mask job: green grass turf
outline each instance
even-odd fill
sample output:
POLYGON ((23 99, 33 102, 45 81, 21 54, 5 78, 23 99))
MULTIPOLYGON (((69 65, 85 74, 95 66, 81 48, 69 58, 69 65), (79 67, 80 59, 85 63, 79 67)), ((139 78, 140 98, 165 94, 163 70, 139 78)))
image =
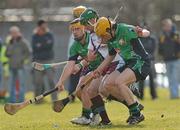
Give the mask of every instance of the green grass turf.
MULTIPOLYGON (((56 113, 52 111, 50 101, 50 97, 46 98, 47 102, 41 105, 31 105, 24 109, 18 112, 16 115, 12 116, 5 113, 3 109, 3 105, 0 105, 0 130, 99 130, 103 129, 114 130, 180 130, 180 100, 176 99, 177 100, 169 100, 168 91, 167 89, 158 89, 159 99, 152 101, 149 96, 146 96, 146 99, 141 103, 145 105, 145 109, 143 112, 145 116, 145 121, 135 126, 128 126, 125 122, 128 116, 128 110, 122 105, 116 102, 110 102, 106 103, 108 113, 113 124, 111 127, 102 128, 100 127, 94 127, 82 126, 74 125, 69 122, 72 118, 80 115, 81 111, 81 105, 79 101, 77 101, 69 105, 60 113, 56 113), (165 115, 162 119, 161 115, 165 115)), ((27 94, 27 99, 32 98, 32 93, 27 94)), ((61 98, 65 97, 65 93, 59 96, 61 98)), ((149 91, 148 93, 146 89, 146 95, 149 95, 149 91)))

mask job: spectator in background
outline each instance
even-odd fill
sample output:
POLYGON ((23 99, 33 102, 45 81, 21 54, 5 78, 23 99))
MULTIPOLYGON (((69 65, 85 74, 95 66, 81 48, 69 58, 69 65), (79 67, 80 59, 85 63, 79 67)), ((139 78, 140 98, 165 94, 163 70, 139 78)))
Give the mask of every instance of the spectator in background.
MULTIPOLYGON (((74 92, 78 83, 80 75, 80 72, 76 73, 78 74, 72 74, 69 79, 68 85, 68 89, 67 87, 68 90, 68 92, 69 96, 72 92, 74 92)), ((86 7, 84 6, 78 6, 74 8, 73 11, 73 15, 74 19, 77 18, 79 18, 82 12, 85 11, 86 7)), ((69 39, 68 48, 68 53, 69 55, 69 51, 74 41, 73 35, 71 35, 69 39)), ((74 100, 75 99, 71 100, 74 101, 74 100)))
POLYGON ((162 21, 162 32, 159 38, 159 53, 164 61, 166 65, 166 70, 169 83, 170 97, 172 99, 174 99, 179 98, 179 94, 178 85, 179 85, 178 76, 179 71, 178 68, 180 61, 180 54, 179 56, 180 48, 180 39, 179 35, 176 30, 175 27, 172 22, 171 19, 166 19, 162 21))
POLYGON ((28 57, 29 59, 30 54, 30 50, 29 50, 27 41, 24 39, 21 33, 19 28, 16 26, 14 26, 10 28, 10 34, 11 38, 7 46, 6 55, 9 59, 9 63, 10 77, 10 95, 9 102, 13 103, 18 102, 22 102, 24 101, 25 85, 24 80, 25 82, 24 75, 24 62, 28 57), (19 94, 17 97, 16 88, 16 84, 18 79, 19 83, 19 94))
MULTIPOLYGON (((140 38, 143 45, 145 49, 149 54, 149 55, 151 62, 151 70, 149 76, 149 80, 150 94, 152 99, 156 99, 157 98, 156 85, 155 81, 154 80, 156 76, 155 67, 155 54, 157 47, 156 41, 155 37, 152 36, 152 33, 149 37, 145 38, 142 37, 140 38)), ((139 84, 139 88, 140 94, 139 98, 142 99, 144 98, 144 88, 145 86, 144 81, 140 81, 139 84)), ((149 29, 146 23, 142 23, 144 24, 143 27, 144 28, 149 30, 149 29)))
MULTIPOLYGON (((52 33, 50 33, 48 27, 47 22, 43 20, 39 20, 37 23, 37 26, 34 33, 32 37, 32 55, 33 61, 35 61, 41 63, 51 63, 54 58, 54 52, 53 48, 54 44, 54 39, 52 33)), ((40 72, 36 70, 33 71, 34 89, 34 96, 37 96, 41 94, 45 91, 45 88, 44 77, 47 76, 48 82, 50 89, 54 88, 55 84, 54 77, 54 71, 53 69, 49 69, 42 72, 40 72)), ((57 93, 54 93, 51 95, 52 99, 53 100, 57 100, 57 93)), ((42 101, 42 100, 38 102, 39 103, 43 102, 42 101)))
POLYGON ((0 60, 1 72, 0 77, 1 75, 0 80, 1 80, 0 85, 0 103, 4 104, 8 99, 6 96, 7 89, 8 87, 9 71, 8 57, 6 55, 6 43, 9 43, 10 37, 9 39, 9 35, 3 44, 3 41, 1 41, 2 45, 1 43, 0 52, 0 60))
POLYGON ((2 82, 3 70, 3 66, 1 58, 1 54, 2 46, 3 43, 1 37, 0 40, 0 103, 3 102, 4 102, 5 98, 5 92, 6 94, 4 87, 2 86, 2 82))

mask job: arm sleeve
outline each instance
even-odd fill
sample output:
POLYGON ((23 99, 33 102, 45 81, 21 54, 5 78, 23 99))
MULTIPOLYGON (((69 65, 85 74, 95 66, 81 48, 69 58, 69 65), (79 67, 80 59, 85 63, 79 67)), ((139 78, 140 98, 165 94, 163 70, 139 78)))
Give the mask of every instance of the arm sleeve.
POLYGON ((28 44, 28 41, 27 40, 23 40, 24 46, 23 48, 24 60, 30 57, 31 50, 28 44))
POLYGON ((159 41, 158 44, 158 52, 162 57, 163 53, 164 48, 163 50, 164 46, 164 42, 165 36, 161 35, 160 36, 158 40, 159 41))
POLYGON ((70 47, 68 60, 71 61, 71 60, 76 61, 79 55, 77 49, 76 48, 76 44, 74 42, 73 45, 70 47))
POLYGON ((46 43, 46 44, 43 45, 45 46, 41 46, 45 49, 53 49, 54 43, 54 37, 52 33, 49 33, 49 38, 46 43))
POLYGON ((35 47, 36 42, 35 37, 35 33, 33 36, 32 34, 32 39, 31 44, 32 50, 36 51, 36 45, 35 47))
POLYGON ((35 34, 33 34, 32 37, 31 46, 33 51, 36 52, 37 52, 42 50, 42 46, 41 48, 42 44, 38 42, 38 36, 35 34), (40 46, 39 47, 39 45, 40 45, 40 46))
POLYGON ((34 51, 41 51, 46 50, 53 49, 54 42, 54 38, 52 34, 50 33, 49 33, 45 36, 48 37, 46 41, 44 39, 44 43, 38 43, 37 39, 37 35, 35 33, 32 37, 32 44, 31 44, 34 51))
POLYGON ((5 53, 6 57, 11 57, 13 49, 12 44, 8 44, 7 47, 6 52, 5 53))

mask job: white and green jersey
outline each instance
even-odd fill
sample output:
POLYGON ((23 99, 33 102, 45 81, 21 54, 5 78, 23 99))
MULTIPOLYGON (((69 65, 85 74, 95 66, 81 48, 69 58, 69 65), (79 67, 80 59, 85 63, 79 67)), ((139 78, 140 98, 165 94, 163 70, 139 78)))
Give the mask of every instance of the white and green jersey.
MULTIPOLYGON (((98 51, 103 58, 105 58, 108 54, 109 53, 108 49, 108 45, 106 44, 101 44, 101 46, 100 43, 101 43, 101 38, 98 37, 95 33, 91 33, 90 36, 89 45, 88 46, 88 50, 96 50, 97 47, 98 49, 99 44, 100 46, 100 49, 99 47, 98 51)), ((125 63, 121 56, 117 54, 113 61, 111 62, 118 61, 119 61, 119 67, 123 66, 125 63)))

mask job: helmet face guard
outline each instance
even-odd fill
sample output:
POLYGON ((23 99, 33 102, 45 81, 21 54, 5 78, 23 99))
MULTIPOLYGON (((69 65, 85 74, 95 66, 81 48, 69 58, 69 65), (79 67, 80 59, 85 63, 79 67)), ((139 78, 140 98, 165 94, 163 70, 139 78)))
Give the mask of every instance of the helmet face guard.
POLYGON ((91 23, 90 20, 90 18, 87 22, 88 24, 92 26, 95 26, 96 21, 97 23, 97 18, 95 18, 95 23, 91 23))
POLYGON ((111 37, 110 41, 112 38, 113 40, 112 27, 111 22, 109 18, 110 17, 107 18, 109 23, 110 28, 108 30, 108 27, 106 31, 110 33, 111 37))

